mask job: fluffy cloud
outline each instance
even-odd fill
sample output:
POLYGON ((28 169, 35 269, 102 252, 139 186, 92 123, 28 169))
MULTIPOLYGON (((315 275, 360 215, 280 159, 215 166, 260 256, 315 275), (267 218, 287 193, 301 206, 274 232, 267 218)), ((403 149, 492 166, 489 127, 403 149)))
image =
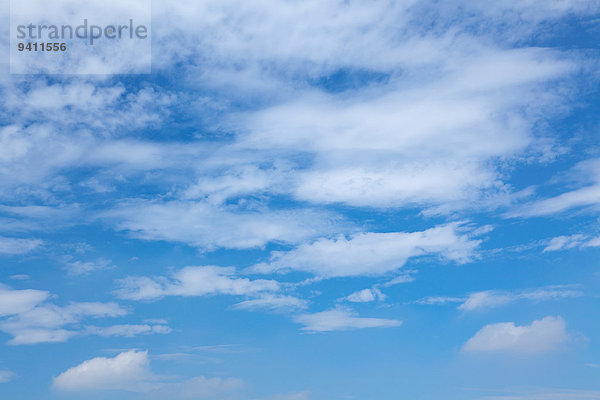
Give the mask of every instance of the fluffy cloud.
POLYGON ((288 252, 274 251, 269 262, 255 265, 251 270, 258 273, 283 272, 294 270, 305 271, 321 277, 329 277, 371 275, 381 275, 401 268, 409 258, 428 255, 436 255, 444 259, 462 263, 469 261, 481 241, 472 239, 469 233, 461 232, 461 225, 454 223, 419 232, 365 233, 356 234, 348 238, 342 236, 332 239, 323 238, 311 243, 303 244, 288 252))
POLYGON ((229 295, 252 295, 279 290, 279 284, 272 280, 252 280, 235 276, 235 269, 227 267, 204 266, 200 267, 186 267, 174 273, 171 278, 159 277, 155 278, 143 277, 129 277, 119 281, 120 287, 116 292, 119 297, 132 300, 152 300, 167 296, 200 296, 224 294, 229 295))
POLYGON ((47 303, 36 305, 36 307, 16 314, 0 322, 0 330, 14 336, 8 343, 13 345, 34 344, 46 342, 63 342, 76 335, 81 333, 77 328, 66 328, 88 318, 107 318, 127 315, 127 311, 115 303, 75 302, 63 307, 47 303))
POLYGON ((533 321, 530 325, 518 326, 511 322, 490 324, 485 326, 464 344, 463 351, 470 352, 511 352, 528 354, 545 352, 553 349, 565 342, 568 338, 565 321, 560 317, 554 317, 550 316, 542 319, 533 321))
POLYGON ((377 288, 370 288, 372 289, 367 288, 353 293, 344 298, 347 301, 360 303, 371 302, 377 300, 381 301, 387 297, 377 288))
POLYGON ((71 368, 54 378, 53 386, 58 389, 68 391, 96 389, 127 390, 144 392, 152 389, 155 386, 150 382, 155 378, 150 370, 147 352, 130 350, 119 354, 113 358, 98 357, 85 361, 81 364, 71 368))
POLYGON ((152 324, 128 324, 99 327, 95 326, 81 326, 82 322, 90 318, 99 319, 122 317, 130 312, 113 302, 104 303, 98 302, 72 302, 65 306, 59 306, 48 301, 50 293, 45 291, 35 290, 14 290, 0 284, 0 330, 14 337, 7 343, 14 345, 25 345, 54 342, 63 342, 78 335, 119 336, 131 337, 144 334, 166 334, 172 330, 163 322, 152 324))
POLYGON ((333 309, 311 314, 302 314, 295 317, 294 321, 305 326, 300 329, 311 332, 321 332, 368 328, 387 327, 396 327, 402 325, 401 321, 389 319, 371 318, 361 317, 350 311, 345 309, 333 309))
POLYGON ((143 392, 147 398, 164 398, 167 394, 170 398, 185 399, 209 399, 219 395, 239 389, 242 385, 241 381, 233 379, 208 378, 201 376, 178 382, 169 382, 163 377, 158 376, 151 371, 150 362, 147 351, 130 350, 119 354, 112 358, 99 357, 88 360, 62 373, 53 380, 53 387, 61 391, 72 392, 94 390, 119 390, 135 392, 143 392))

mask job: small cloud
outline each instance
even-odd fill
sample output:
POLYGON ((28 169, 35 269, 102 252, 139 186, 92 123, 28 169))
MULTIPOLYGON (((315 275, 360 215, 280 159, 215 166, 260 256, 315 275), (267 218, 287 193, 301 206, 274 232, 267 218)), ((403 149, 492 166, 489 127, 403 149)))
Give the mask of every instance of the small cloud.
POLYGON ((509 352, 530 354, 546 352, 554 349, 559 345, 565 342, 568 338, 565 321, 560 317, 549 316, 542 319, 533 321, 530 325, 518 326, 512 322, 498 323, 486 325, 467 341, 463 347, 463 351, 468 352, 509 352))
POLYGON ((16 376, 13 372, 5 370, 0 370, 0 383, 5 383, 11 381, 16 376))
POLYGON ((173 382, 166 381, 165 377, 158 376, 152 372, 147 351, 129 350, 121 353, 112 358, 102 357, 93 358, 67 370, 53 379, 53 387, 58 390, 66 392, 76 392, 94 390, 117 390, 133 392, 140 392, 152 398, 203 399, 213 399, 226 393, 237 390, 243 386, 241 380, 230 378, 209 378, 200 376, 181 381, 173 382))
POLYGON ((86 327, 85 332, 86 334, 102 336, 114 336, 133 337, 141 335, 158 334, 168 334, 173 330, 165 325, 151 325, 145 324, 141 325, 129 324, 123 325, 116 325, 105 327, 90 326, 86 327))
POLYGON ((62 373, 53 380, 53 386, 57 389, 65 391, 74 391, 95 389, 124 390, 138 392, 150 391, 154 386, 152 382, 155 378, 150 369, 147 351, 139 351, 131 350, 119 354, 113 358, 98 357, 86 361, 62 373))
POLYGON ((372 289, 367 288, 353 293, 342 299, 351 302, 362 303, 371 302, 376 300, 381 301, 385 300, 386 295, 381 292, 378 288, 370 288, 372 289))
POLYGON ((449 303, 465 302, 466 298, 453 297, 441 296, 430 296, 432 297, 428 297, 415 301, 416 304, 429 305, 441 305, 449 303))
POLYGON ((527 300, 537 302, 578 297, 583 296, 583 292, 577 289, 578 285, 561 285, 557 286, 550 286, 534 289, 515 291, 490 290, 471 293, 464 297, 456 297, 438 296, 428 297, 415 301, 416 304, 433 305, 441 305, 449 303, 461 303, 457 309, 464 311, 473 311, 497 307, 523 300, 527 300))
POLYGON ((383 285, 380 286, 387 287, 399 284, 408 283, 415 281, 416 277, 412 276, 418 272, 415 270, 410 270, 408 271, 404 271, 404 273, 383 284, 383 285))
POLYGON ((4 237, 0 237, 0 254, 9 255, 20 255, 28 253, 40 247, 44 243, 42 240, 34 239, 25 239, 4 237))
POLYGON ((308 301, 293 296, 283 295, 265 294, 255 299, 246 300, 232 306, 233 309, 248 310, 254 311, 255 310, 263 309, 280 312, 307 309, 308 301))
POLYGON ((11 275, 9 278, 12 280, 29 280, 30 278, 30 276, 25 274, 14 274, 16 275, 11 275))
POLYGON ((201 296, 225 294, 230 295, 249 295, 277 291, 280 285, 275 281, 259 279, 255 280, 237 277, 234 268, 211 266, 193 266, 184 268, 174 273, 171 279, 164 277, 129 277, 119 281, 121 287, 115 292, 119 297, 131 300, 154 300, 166 296, 201 296))
POLYGON ((345 309, 338 308, 311 314, 302 314, 295 317, 294 321, 304 325, 303 330, 313 332, 321 332, 368 328, 387 327, 396 327, 401 325, 402 321, 387 319, 358 317, 355 313, 345 309))
POLYGON ((98 271, 112 269, 117 267, 113 265, 111 260, 100 259, 93 262, 87 262, 77 261, 68 263, 64 268, 71 275, 86 275, 98 271))

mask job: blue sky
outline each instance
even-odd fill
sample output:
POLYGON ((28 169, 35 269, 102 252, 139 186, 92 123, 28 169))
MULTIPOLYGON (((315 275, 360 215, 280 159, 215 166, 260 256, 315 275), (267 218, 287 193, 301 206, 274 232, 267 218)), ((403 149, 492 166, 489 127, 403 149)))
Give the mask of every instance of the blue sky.
MULTIPOLYGON (((0 397, 14 399, 165 399, 316 400, 349 399, 498 400, 600 399, 600 224, 599 56, 600 2, 579 0, 419 1, 204 1, 178 0, 152 3, 152 73, 136 75, 10 75, 8 56, 2 59, 0 82, 0 397)), ((3 2, 2 47, 9 53, 8 2, 3 2)))

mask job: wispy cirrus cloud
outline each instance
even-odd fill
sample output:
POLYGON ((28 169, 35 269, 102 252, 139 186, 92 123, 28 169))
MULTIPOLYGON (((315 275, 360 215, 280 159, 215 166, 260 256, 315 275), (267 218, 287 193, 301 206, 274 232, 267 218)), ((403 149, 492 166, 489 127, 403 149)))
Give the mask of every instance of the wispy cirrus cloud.
POLYGON ((458 309, 464 311, 475 311, 498 307, 525 300, 535 302, 548 301, 580 297, 584 295, 579 285, 560 285, 558 286, 550 286, 533 289, 519 290, 493 290, 474 292, 462 297, 436 296, 426 297, 415 302, 416 304, 433 305, 443 305, 449 303, 460 303, 458 309))

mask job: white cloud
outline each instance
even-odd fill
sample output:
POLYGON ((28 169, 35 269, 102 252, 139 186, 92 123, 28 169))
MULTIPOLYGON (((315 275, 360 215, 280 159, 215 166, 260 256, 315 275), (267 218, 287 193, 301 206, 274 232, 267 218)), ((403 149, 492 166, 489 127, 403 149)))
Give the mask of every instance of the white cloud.
POLYGON ((50 292, 30 289, 24 290, 15 290, 0 284, 0 330, 12 336, 8 343, 12 345, 26 345, 42 343, 63 342, 75 336, 82 335, 117 336, 131 337, 143 334, 166 334, 172 330, 163 322, 139 325, 131 324, 115 325, 106 327, 86 326, 82 327, 80 323, 91 318, 98 319, 122 317, 130 312, 113 302, 72 302, 65 306, 59 306, 49 302, 50 292))
POLYGON ((16 238, 0 237, 0 254, 16 255, 20 254, 24 254, 34 250, 42 245, 43 241, 36 239, 22 239, 16 238))
POLYGON ((418 232, 366 233, 355 234, 349 238, 342 236, 332 239, 323 238, 311 243, 303 244, 288 252, 273 251, 269 262, 255 265, 251 270, 258 273, 283 272, 294 270, 305 271, 321 277, 329 277, 371 275, 379 275, 394 271, 402 267, 409 258, 428 255, 435 255, 444 259, 461 263, 468 262, 474 255, 480 241, 472 239, 469 233, 461 231, 461 224, 453 223, 418 232))
POLYGON ((376 300, 380 301, 385 300, 386 297, 378 288, 374 287, 369 289, 369 288, 358 291, 351 294, 344 298, 344 300, 360 303, 371 302, 376 300))
POLYGON ((301 314, 294 317, 294 321, 305 326, 300 329, 307 331, 314 332, 321 332, 368 328, 387 327, 395 327, 399 326, 403 323, 397 320, 387 319, 361 317, 350 311, 345 309, 333 309, 311 314, 301 314))
POLYGON ((232 306, 233 309, 250 310, 267 310, 281 312, 286 312, 305 309, 308 305, 307 301, 293 296, 285 295, 263 294, 256 298, 243 301, 232 306))
POLYGON ((560 285, 558 286, 550 286, 534 289, 506 291, 500 290, 492 290, 476 292, 471 293, 464 297, 458 297, 436 296, 423 298, 415 302, 417 304, 434 305, 452 303, 461 303, 458 307, 459 310, 466 311, 473 311, 503 306, 512 303, 523 300, 527 300, 537 302, 554 300, 584 296, 582 291, 576 285, 560 285))
POLYGON ((105 217, 116 222, 117 229, 130 232, 134 237, 147 240, 161 240, 179 242, 207 249, 213 249, 217 247, 243 249, 261 247, 270 242, 296 243, 325 232, 333 231, 337 218, 331 214, 301 209, 283 211, 241 210, 236 207, 216 206, 206 202, 178 202, 156 203, 139 201, 122 205, 116 209, 106 213, 105 217))
POLYGON ((463 302, 467 299, 459 297, 437 296, 429 296, 431 297, 426 297, 422 299, 415 301, 416 304, 433 305, 437 305, 451 303, 463 302))
POLYGON ((412 282, 416 279, 413 275, 417 273, 417 271, 415 270, 410 270, 406 271, 402 271, 404 272, 400 275, 381 285, 381 286, 386 287, 393 286, 399 284, 408 283, 412 282))
POLYGON ((87 318, 106 318, 124 316, 129 312, 115 303, 75 302, 63 307, 48 303, 36 305, 36 307, 16 314, 0 322, 0 330, 14 336, 8 343, 14 345, 34 344, 46 342, 63 342, 76 335, 81 333, 77 328, 67 328, 87 318))
POLYGON ((105 327, 87 326, 84 333, 88 334, 102 336, 114 336, 133 337, 141 335, 154 334, 169 334, 172 330, 167 326, 162 324, 160 325, 150 325, 146 324, 140 325, 135 325, 128 324, 124 325, 116 325, 105 327))
POLYGON ((0 317, 22 313, 32 309, 37 305, 45 301, 50 295, 47 291, 34 290, 30 289, 22 290, 14 290, 4 285, 0 284, 0 317))
POLYGON ((53 388, 67 392, 73 392, 95 390, 118 390, 136 392, 143 392, 146 398, 207 399, 212 399, 220 395, 237 390, 242 386, 242 382, 237 379, 229 378, 225 379, 200 376, 177 382, 168 382, 165 377, 158 376, 151 371, 150 362, 147 351, 130 350, 119 354, 112 358, 99 357, 88 360, 62 373, 53 380, 53 388))
POLYGON ((235 276, 235 268, 210 266, 200 266, 198 267, 186 267, 174 273, 171 278, 159 277, 155 278, 145 277, 128 277, 119 281, 120 287, 116 292, 119 297, 132 300, 152 300, 167 296, 200 296, 225 294, 226 295, 252 295, 279 290, 279 284, 272 280, 252 280, 235 276))
POLYGON ((570 170, 568 174, 581 188, 568 191, 552 197, 527 203, 514 209, 506 215, 510 217, 526 217, 545 216, 563 213, 573 209, 589 209, 596 210, 600 204, 600 159, 590 159, 579 163, 570 170))
POLYGON ((511 322, 490 324, 485 326, 475 334, 472 338, 467 341, 463 347, 463 351, 472 352, 509 352, 529 354, 534 353, 539 353, 552 350, 561 344, 565 342, 568 338, 565 321, 560 317, 549 316, 542 319, 533 321, 530 325, 518 326, 511 322))
POLYGON ((544 249, 543 252, 557 251, 575 248, 600 247, 600 237, 590 237, 586 235, 580 234, 575 234, 568 236, 559 236, 551 239, 548 244, 544 249))
POLYGON ((91 273, 97 271, 115 268, 111 260, 100 259, 93 262, 91 261, 85 262, 79 261, 68 262, 64 268, 65 268, 69 274, 74 275, 86 275, 91 273))
POLYGON ((73 367, 62 373, 53 380, 53 386, 59 390, 70 391, 97 389, 124 390, 144 392, 150 390, 154 387, 152 381, 154 377, 150 369, 147 352, 131 350, 119 354, 113 358, 98 357, 88 360, 77 366, 73 367))
POLYGON ((4 370, 0 370, 0 383, 5 383, 11 381, 15 376, 15 374, 13 372, 4 370))
POLYGON ((472 293, 468 296, 464 303, 459 306, 459 310, 471 311, 479 309, 495 307, 500 306, 521 300, 528 300, 537 302, 582 296, 583 294, 580 290, 576 290, 571 286, 552 286, 550 287, 518 292, 496 291, 487 291, 472 293))

